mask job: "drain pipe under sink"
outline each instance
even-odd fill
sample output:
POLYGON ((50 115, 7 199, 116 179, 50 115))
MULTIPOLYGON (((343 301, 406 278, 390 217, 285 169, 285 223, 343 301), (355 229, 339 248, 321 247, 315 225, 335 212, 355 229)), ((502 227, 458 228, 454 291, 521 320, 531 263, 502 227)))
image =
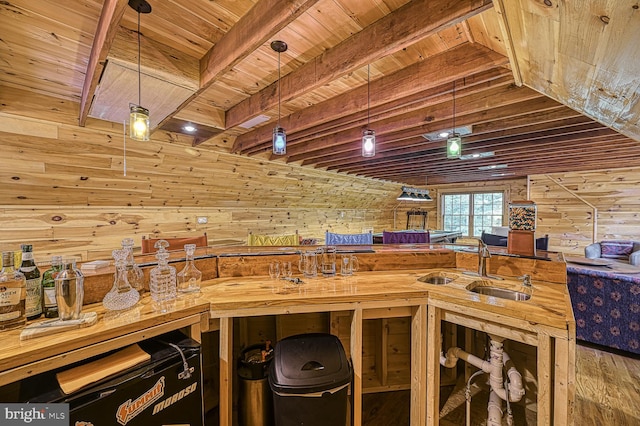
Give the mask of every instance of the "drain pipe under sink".
MULTIPOLYGON (((448 368, 454 367, 459 358, 490 375, 489 382, 491 388, 487 410, 488 410, 487 426, 500 426, 503 413, 502 408, 502 400, 513 402, 517 402, 521 400, 525 393, 521 374, 518 372, 508 354, 504 352, 503 345, 504 338, 493 335, 489 335, 490 341, 490 360, 486 361, 457 347, 452 347, 447 350, 446 355, 441 353, 440 358, 440 364, 448 368), (507 374, 509 385, 506 389, 503 383, 503 367, 507 369, 507 374)), ((467 401, 467 410, 471 401, 467 401)))

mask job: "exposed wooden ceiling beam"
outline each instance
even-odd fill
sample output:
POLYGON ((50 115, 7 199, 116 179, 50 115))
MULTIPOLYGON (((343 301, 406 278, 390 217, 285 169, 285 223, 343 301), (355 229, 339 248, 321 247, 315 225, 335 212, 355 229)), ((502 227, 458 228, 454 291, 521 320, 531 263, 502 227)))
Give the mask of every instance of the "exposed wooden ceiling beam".
MULTIPOLYGON (((482 92, 456 99, 456 114, 461 119, 455 123, 463 124, 463 115, 491 111, 496 108, 536 98, 541 98, 540 94, 530 89, 523 87, 519 88, 513 85, 509 87, 490 87, 482 92)), ((452 116, 452 101, 439 103, 415 110, 410 112, 385 119, 376 121, 375 128, 377 134, 383 135, 387 133, 417 127, 428 124, 433 121, 444 121, 452 116)), ((359 141, 362 135, 362 128, 352 128, 347 130, 339 132, 304 143, 300 143, 287 148, 288 154, 294 155, 337 146, 343 144, 347 141, 359 141)), ((446 128, 451 126, 450 122, 445 124, 446 128)), ((443 130, 439 128, 433 130, 443 130)))
POLYGON ((201 71, 200 78, 201 89, 206 89, 214 81, 263 44, 270 38, 316 3, 319 0, 261 0, 254 5, 249 12, 244 15, 205 55, 200 62, 201 71))
POLYGON ((159 123, 158 127, 162 127, 166 123, 201 94, 222 75, 229 71, 242 60, 252 53, 261 45, 315 4, 319 0, 260 0, 206 53, 200 61, 200 88, 189 98, 178 107, 174 113, 166 117, 159 123))
POLYGON ((105 61, 117 32, 120 22, 128 4, 128 0, 105 0, 94 37, 83 86, 80 105, 79 126, 85 126, 86 121, 97 86, 104 67, 105 61))
MULTIPOLYGON (((501 66, 507 65, 507 58, 479 45, 464 44, 459 47, 437 55, 374 81, 370 82, 370 104, 373 111, 377 106, 398 99, 411 96, 417 92, 437 87, 474 74, 501 66)), ((280 125, 287 130, 290 142, 296 137, 295 133, 324 124, 335 125, 338 120, 354 111, 365 111, 367 107, 367 86, 366 84, 300 111, 294 115, 281 118, 280 125)), ((248 153, 253 148, 270 142, 272 130, 271 126, 263 126, 237 137, 231 151, 238 153, 248 153)), ((310 131, 317 132, 316 127, 310 131)))
POLYGON ((265 109, 276 105, 279 97, 285 100, 299 96, 347 73, 370 63, 377 58, 388 55, 454 24, 477 14, 492 7, 491 0, 462 0, 454 2, 446 0, 415 0, 391 13, 300 67, 271 85, 229 109, 226 114, 226 124, 227 128, 236 126, 262 113, 265 109), (275 89, 276 84, 283 90, 280 94, 275 89))
MULTIPOLYGON (((465 149, 465 153, 491 150, 492 142, 501 140, 519 141, 538 133, 542 136, 549 136, 553 134, 567 134, 578 131, 602 129, 603 126, 582 116, 550 123, 538 123, 527 126, 515 127, 493 132, 475 132, 470 136, 463 138, 463 145, 465 149)), ((337 154, 330 154, 314 160, 315 167, 338 168, 345 169, 351 166, 356 167, 363 164, 368 167, 371 163, 382 164, 388 159, 389 163, 395 162, 399 157, 424 152, 430 149, 441 149, 444 145, 444 140, 429 142, 420 136, 415 136, 400 146, 392 137, 384 140, 377 147, 375 161, 358 156, 361 147, 356 146, 354 150, 337 154)))

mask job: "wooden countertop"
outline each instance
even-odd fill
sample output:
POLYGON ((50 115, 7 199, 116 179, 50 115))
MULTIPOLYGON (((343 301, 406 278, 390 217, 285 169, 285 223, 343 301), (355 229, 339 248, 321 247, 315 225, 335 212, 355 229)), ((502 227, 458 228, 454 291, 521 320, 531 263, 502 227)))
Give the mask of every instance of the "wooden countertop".
POLYGON ((168 313, 155 312, 147 292, 140 303, 131 309, 121 312, 106 312, 100 303, 83 307, 83 312, 98 312, 98 321, 94 326, 70 330, 27 340, 20 340, 21 328, 1 332, 2 348, 0 352, 0 385, 8 383, 39 372, 78 361, 128 345, 163 333, 176 328, 184 327, 201 322, 201 317, 208 319, 209 301, 199 298, 179 299, 168 313), (23 366, 30 366, 24 372, 16 373, 11 370, 23 366), (34 364, 43 363, 42 367, 30 367, 34 364))
POLYGON ((349 278, 340 277, 303 279, 304 284, 297 285, 263 276, 220 278, 208 281, 203 284, 202 297, 210 301, 212 317, 225 316, 259 315, 285 307, 351 303, 399 301, 427 297, 431 300, 448 301, 474 309, 526 321, 534 325, 542 325, 566 330, 574 321, 566 285, 542 281, 534 279, 530 289, 523 289, 521 281, 515 279, 495 280, 494 285, 531 293, 531 298, 526 301, 515 301, 482 295, 465 290, 467 286, 480 278, 463 274, 463 270, 452 268, 434 268, 411 271, 358 272, 349 278), (451 283, 444 285, 425 284, 416 279, 429 274, 441 274, 456 278, 451 283))
MULTIPOLYGON (((461 269, 436 267, 428 269, 358 272, 351 277, 303 278, 304 284, 298 285, 282 280, 273 280, 267 276, 233 277, 218 278, 204 281, 200 295, 177 300, 173 309, 165 313, 154 312, 148 293, 136 307, 123 313, 105 312, 100 304, 87 305, 83 310, 98 312, 98 323, 90 327, 68 331, 36 339, 21 341, 19 337, 21 329, 1 332, 3 347, 0 353, 0 385, 119 348, 170 330, 200 323, 204 331, 208 327, 208 318, 234 317, 301 312, 316 312, 332 310, 369 309, 420 305, 430 303, 446 304, 451 303, 464 307, 484 318, 513 318, 515 322, 526 323, 529 328, 542 326, 565 330, 575 328, 573 316, 566 285, 533 279, 532 296, 529 301, 513 301, 485 296, 468 291, 464 288, 479 278, 465 275, 461 269), (447 274, 456 279, 445 285, 435 285, 418 282, 419 277, 432 273, 447 274)), ((494 282, 499 286, 521 287, 521 283, 513 278, 494 282)))

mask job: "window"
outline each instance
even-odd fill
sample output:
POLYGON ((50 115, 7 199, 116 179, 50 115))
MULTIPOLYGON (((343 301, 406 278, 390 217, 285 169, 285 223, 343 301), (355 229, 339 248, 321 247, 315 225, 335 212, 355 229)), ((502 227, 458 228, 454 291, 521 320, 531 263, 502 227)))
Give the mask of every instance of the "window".
POLYGON ((449 194, 443 195, 443 207, 442 211, 443 219, 443 229, 447 230, 458 231, 467 236, 480 237, 483 230, 490 233, 493 226, 502 226, 504 211, 504 194, 501 192, 471 193, 449 194))

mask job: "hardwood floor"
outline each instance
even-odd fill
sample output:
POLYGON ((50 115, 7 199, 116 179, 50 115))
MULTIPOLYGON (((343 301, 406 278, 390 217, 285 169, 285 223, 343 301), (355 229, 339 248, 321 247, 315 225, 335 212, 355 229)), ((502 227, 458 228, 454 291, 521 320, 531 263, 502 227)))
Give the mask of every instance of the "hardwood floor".
MULTIPOLYGON (((576 403, 575 412, 576 426, 640 426, 640 357, 632 357, 578 344, 576 358, 576 403)), ((409 426, 409 391, 402 391, 363 395, 363 424, 367 426, 409 426)), ((441 387, 441 425, 465 425, 465 403, 463 389, 459 386, 441 387)), ((486 393, 479 385, 473 389, 471 425, 482 426, 486 425, 486 393)), ((515 404, 513 408, 515 425, 536 425, 535 412, 521 404, 515 404)))

